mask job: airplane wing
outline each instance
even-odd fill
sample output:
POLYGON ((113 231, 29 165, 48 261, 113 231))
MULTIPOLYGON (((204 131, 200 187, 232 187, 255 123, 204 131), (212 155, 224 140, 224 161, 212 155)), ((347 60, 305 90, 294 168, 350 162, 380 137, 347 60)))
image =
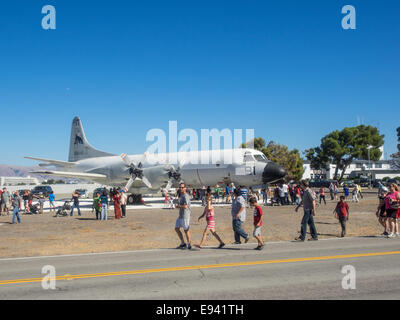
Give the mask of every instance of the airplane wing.
POLYGON ((32 171, 29 173, 36 174, 47 175, 51 175, 61 177, 79 178, 86 179, 106 179, 107 177, 106 175, 93 173, 79 172, 73 172, 53 171, 48 170, 44 171, 32 171))
POLYGON ((76 165, 76 163, 74 162, 70 162, 58 160, 47 159, 43 158, 31 157, 25 157, 23 158, 35 160, 46 162, 48 163, 44 164, 38 164, 41 165, 53 165, 65 167, 72 167, 76 165))

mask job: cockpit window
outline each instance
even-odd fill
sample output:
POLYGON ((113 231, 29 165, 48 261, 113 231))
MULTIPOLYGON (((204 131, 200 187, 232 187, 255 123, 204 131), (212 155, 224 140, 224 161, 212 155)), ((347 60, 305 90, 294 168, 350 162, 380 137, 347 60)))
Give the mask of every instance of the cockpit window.
POLYGON ((244 162, 253 162, 255 161, 254 157, 250 154, 245 154, 244 157, 244 162))
POLYGON ((256 154, 254 156, 256 160, 256 161, 261 162, 262 162, 266 163, 267 161, 266 157, 264 155, 256 154))

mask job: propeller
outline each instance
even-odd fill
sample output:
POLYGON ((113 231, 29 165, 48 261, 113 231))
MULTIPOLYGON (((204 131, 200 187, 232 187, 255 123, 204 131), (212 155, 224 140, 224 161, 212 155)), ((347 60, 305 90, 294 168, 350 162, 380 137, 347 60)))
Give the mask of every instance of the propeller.
POLYGON ((138 178, 142 180, 145 185, 152 190, 152 186, 149 180, 144 176, 142 167, 142 163, 146 161, 147 159, 148 154, 146 151, 143 156, 141 160, 138 165, 133 161, 129 158, 129 156, 125 154, 121 154, 121 158, 122 160, 128 168, 130 176, 130 178, 127 183, 124 189, 128 191, 132 185, 134 181, 134 180, 138 178))
POLYGON ((181 179, 181 173, 180 171, 186 161, 186 158, 183 158, 178 164, 177 170, 173 165, 168 166, 170 167, 166 169, 168 172, 169 180, 166 187, 167 190, 170 189, 174 181, 180 181, 181 179))

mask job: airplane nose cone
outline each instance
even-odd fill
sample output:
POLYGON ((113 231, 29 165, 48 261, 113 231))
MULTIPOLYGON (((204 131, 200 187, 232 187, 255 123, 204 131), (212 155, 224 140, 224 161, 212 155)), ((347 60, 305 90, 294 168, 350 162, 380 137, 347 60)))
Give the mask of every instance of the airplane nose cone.
POLYGON ((281 166, 273 162, 269 162, 265 167, 263 173, 263 183, 267 183, 276 181, 281 179, 285 177, 287 173, 285 169, 281 166))

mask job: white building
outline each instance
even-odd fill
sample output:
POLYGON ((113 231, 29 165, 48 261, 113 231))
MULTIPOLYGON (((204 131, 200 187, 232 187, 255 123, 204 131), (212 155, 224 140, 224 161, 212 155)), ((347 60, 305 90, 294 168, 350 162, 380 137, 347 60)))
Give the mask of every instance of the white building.
POLYGON ((38 185, 39 183, 38 179, 33 177, 27 176, 29 177, 0 177, 0 186, 12 186, 25 184, 23 185, 38 185))
MULTIPOLYGON (((391 166, 390 161, 386 160, 373 161, 363 160, 354 160, 346 170, 344 174, 344 178, 355 178, 361 175, 367 176, 371 176, 372 180, 377 179, 381 179, 385 177, 393 178, 400 177, 400 170, 394 170, 391 166)), ((315 170, 311 169, 310 162, 306 160, 303 166, 305 170, 303 175, 303 179, 333 179, 335 173, 336 165, 330 164, 328 170, 315 170)), ((338 176, 340 177, 342 171, 338 169, 338 176)))

